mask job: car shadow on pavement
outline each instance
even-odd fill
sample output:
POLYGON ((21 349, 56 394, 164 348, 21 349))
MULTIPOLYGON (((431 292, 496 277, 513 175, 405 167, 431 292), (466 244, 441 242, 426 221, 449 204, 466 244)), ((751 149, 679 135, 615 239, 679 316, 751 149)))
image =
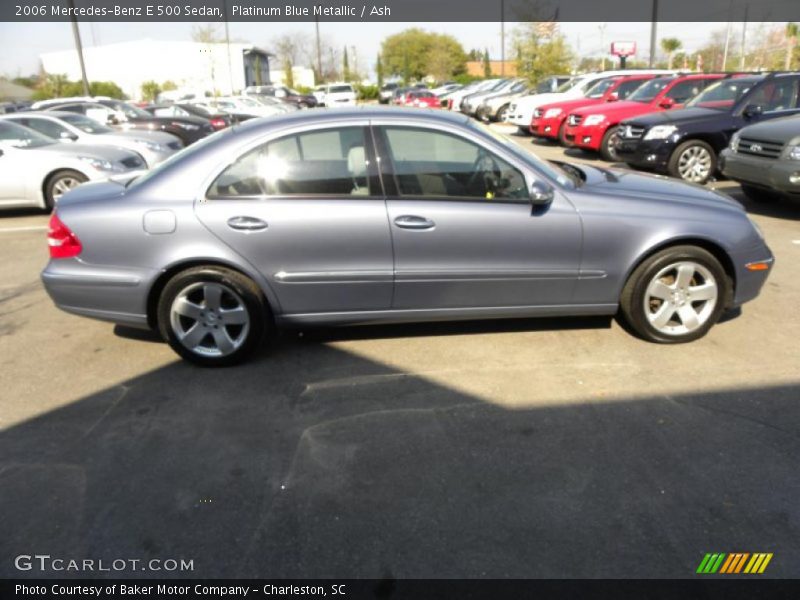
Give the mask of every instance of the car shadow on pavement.
POLYGON ((0 577, 99 576, 95 573, 16 571, 13 558, 21 554, 43 554, 66 559, 192 559, 193 572, 142 571, 128 567, 111 575, 135 577, 397 577, 401 578, 690 577, 706 551, 774 552, 769 575, 790 576, 800 572, 800 436, 800 385, 610 399, 591 394, 576 402, 555 401, 534 384, 526 392, 526 403, 513 410, 459 390, 457 373, 449 386, 316 341, 283 339, 277 351, 234 369, 201 369, 178 361, 105 389, 0 432, 0 577))
POLYGON ((733 187, 728 187, 718 190, 727 194, 739 202, 744 206, 747 213, 786 220, 800 220, 800 198, 795 199, 787 198, 780 198, 772 200, 759 202, 751 200, 745 196, 740 187, 737 186, 733 187))

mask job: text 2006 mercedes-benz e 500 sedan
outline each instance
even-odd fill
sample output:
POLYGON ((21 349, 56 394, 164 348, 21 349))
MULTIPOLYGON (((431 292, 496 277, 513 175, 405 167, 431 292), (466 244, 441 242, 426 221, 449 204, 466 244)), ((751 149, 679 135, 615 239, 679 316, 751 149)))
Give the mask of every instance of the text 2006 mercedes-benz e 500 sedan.
POLYGON ((671 180, 619 170, 546 163, 463 116, 396 109, 344 109, 256 120, 218 133, 184 150, 153 170, 127 183, 103 182, 83 186, 62 197, 49 227, 50 261, 41 277, 56 305, 69 312, 128 325, 157 328, 178 354, 201 365, 228 365, 247 357, 276 326, 566 315, 621 315, 643 339, 664 343, 687 342, 703 336, 726 309, 755 298, 766 279, 774 258, 759 232, 737 203, 717 192, 671 180))

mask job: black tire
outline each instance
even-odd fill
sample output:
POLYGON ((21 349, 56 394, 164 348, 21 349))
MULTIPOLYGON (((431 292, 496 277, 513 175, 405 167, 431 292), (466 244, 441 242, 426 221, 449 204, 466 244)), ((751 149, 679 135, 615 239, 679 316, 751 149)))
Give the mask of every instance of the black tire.
POLYGON ((561 146, 566 147, 572 146, 566 138, 566 120, 560 126, 558 132, 558 142, 561 146))
POLYGON ((498 110, 494 117, 494 121, 499 122, 503 122, 504 119, 509 109, 509 104, 505 104, 498 110))
MULTIPOLYGON (((620 297, 620 307, 621 315, 632 330, 640 337, 651 342, 670 344, 691 342, 704 336, 718 320, 724 309, 730 294, 731 285, 729 278, 717 259, 709 252, 696 246, 683 245, 666 248, 656 253, 642 262, 633 272, 628 279, 620 297), (684 261, 699 264, 712 274, 717 286, 717 294, 715 302, 709 310, 706 320, 695 329, 685 333, 667 333, 660 331, 650 323, 644 306, 647 289, 653 279, 663 270, 675 263, 684 261)), ((705 306, 702 302, 683 300, 687 304, 705 306)), ((655 306, 656 313, 659 307, 655 306)))
POLYGON ((529 127, 527 128, 522 126, 518 126, 518 135, 522 135, 528 137, 532 135, 529 127))
POLYGON ((606 131, 601 141, 599 152, 603 159, 610 162, 616 162, 620 160, 615 148, 612 147, 619 130, 619 126, 613 126, 606 131))
POLYGON ((83 183, 89 180, 83 173, 69 169, 64 169, 53 173, 49 176, 44 186, 44 192, 45 210, 52 211, 55 207, 57 203, 57 195, 60 193, 57 187, 61 182, 72 180, 83 183))
MULTIPOLYGON (((188 269, 177 274, 167 282, 159 298, 157 309, 157 319, 159 332, 177 354, 192 363, 206 367, 223 367, 241 363, 261 346, 267 333, 272 329, 269 309, 266 299, 257 285, 249 278, 233 270, 216 266, 201 266, 188 269), (193 351, 181 342, 172 322, 172 306, 177 297, 188 290, 205 283, 216 284, 235 293, 229 295, 229 299, 241 300, 249 322, 238 331, 241 336, 239 346, 230 353, 222 355, 213 355, 205 352, 193 351)), ((214 346, 213 334, 210 330, 202 340, 207 340, 214 346)), ((230 334, 230 326, 222 325, 226 334, 230 334)))
POLYGON ((701 185, 706 183, 715 173, 717 168, 717 158, 716 154, 711 146, 702 140, 689 140, 680 144, 673 152, 668 163, 668 171, 671 176, 701 185), (708 154, 710 158, 710 164, 707 174, 703 177, 694 179, 685 177, 680 173, 680 162, 681 156, 691 148, 695 148, 705 150, 708 154))
POLYGON ((780 199, 780 194, 773 191, 758 187, 740 183, 743 194, 750 200, 759 203, 769 203, 774 202, 780 199))

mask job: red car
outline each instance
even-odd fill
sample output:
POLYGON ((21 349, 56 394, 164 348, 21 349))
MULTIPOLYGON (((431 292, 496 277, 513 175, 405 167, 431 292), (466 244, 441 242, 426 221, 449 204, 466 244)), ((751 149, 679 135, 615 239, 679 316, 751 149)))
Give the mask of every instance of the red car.
POLYGON ((638 74, 627 76, 616 76, 601 80, 588 90, 585 97, 543 105, 535 109, 530 127, 531 133, 535 136, 544 138, 557 139, 564 143, 565 122, 570 112, 579 108, 620 100, 625 100, 628 96, 645 82, 654 78, 656 74, 638 74))
POLYGON ((589 150, 599 151, 603 159, 611 161, 618 160, 616 145, 619 124, 624 120, 648 113, 681 107, 713 81, 723 78, 725 74, 693 74, 689 75, 670 75, 657 77, 643 84, 624 101, 617 102, 612 105, 598 105, 581 108, 572 111, 567 118, 564 137, 565 144, 589 150))
POLYGON ((425 90, 420 90, 416 91, 411 91, 405 94, 404 99, 404 105, 407 106, 431 108, 440 108, 441 106, 439 98, 429 91, 425 90))

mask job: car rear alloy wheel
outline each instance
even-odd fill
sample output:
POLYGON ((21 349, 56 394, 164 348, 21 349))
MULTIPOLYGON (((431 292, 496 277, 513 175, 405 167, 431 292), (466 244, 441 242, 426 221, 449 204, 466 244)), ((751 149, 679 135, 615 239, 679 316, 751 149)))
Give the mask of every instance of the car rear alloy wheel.
POLYGON ((678 246, 663 250, 646 260, 634 271, 624 289, 620 302, 622 313, 629 325, 642 337, 648 340, 665 343, 689 342, 703 336, 718 319, 724 307, 729 285, 727 275, 716 258, 704 249, 691 246, 678 246))
POLYGON ((669 164, 669 172, 674 176, 689 182, 700 184, 706 183, 716 169, 716 159, 713 149, 706 143, 698 140, 694 140, 683 143, 675 150, 669 164))
POLYGON ((253 351, 262 339, 265 329, 266 305, 260 292, 254 283, 237 272, 217 267, 201 267, 188 270, 175 276, 165 287, 160 299, 158 308, 159 328, 163 336, 177 353, 191 361, 204 366, 223 366, 238 363, 253 351))
POLYGON ((79 172, 71 170, 65 170, 55 173, 49 180, 45 189, 45 198, 46 208, 52 210, 58 203, 64 194, 77 187, 88 180, 86 176, 79 172))

